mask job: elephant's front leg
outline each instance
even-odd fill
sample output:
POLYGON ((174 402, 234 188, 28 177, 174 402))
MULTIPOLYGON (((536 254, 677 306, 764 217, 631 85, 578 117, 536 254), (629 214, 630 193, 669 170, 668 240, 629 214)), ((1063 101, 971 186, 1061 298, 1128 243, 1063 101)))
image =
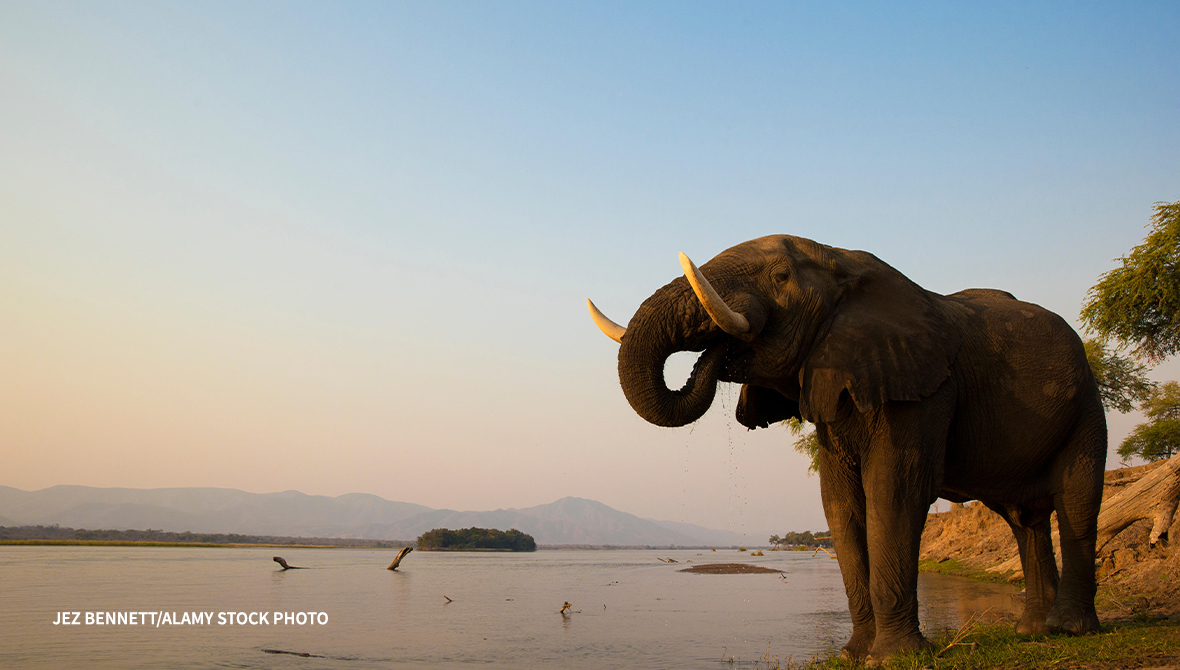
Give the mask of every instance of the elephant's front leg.
MULTIPOLYGON (((841 652, 840 657, 845 660, 859 660, 867 657, 875 638, 875 620, 869 592, 869 572, 865 517, 865 499, 860 479, 859 469, 836 457, 827 449, 819 449, 819 462, 822 502, 836 550, 848 600, 853 626, 852 636, 841 652)), ((816 430, 825 431, 826 427, 821 425, 816 430)))
POLYGON ((875 620, 876 635, 869 657, 880 662, 894 654, 920 648, 928 644, 919 628, 917 593, 917 568, 921 534, 930 500, 925 498, 917 500, 909 499, 910 482, 902 480, 895 482, 879 482, 866 488, 867 526, 867 542, 870 567, 869 589, 875 620))
POLYGON ((921 403, 888 403, 866 422, 871 428, 867 446, 862 452, 861 465, 866 507, 866 533, 870 568, 869 586, 877 633, 867 661, 882 661, 893 655, 930 645, 919 629, 917 593, 918 561, 921 537, 930 504, 935 500, 940 481, 947 429, 953 405, 948 402, 948 384, 939 392, 921 403))

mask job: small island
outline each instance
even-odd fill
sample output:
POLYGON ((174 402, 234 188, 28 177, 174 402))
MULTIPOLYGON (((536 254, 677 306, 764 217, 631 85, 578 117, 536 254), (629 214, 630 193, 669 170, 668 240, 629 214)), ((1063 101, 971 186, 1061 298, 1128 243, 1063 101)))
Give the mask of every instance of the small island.
POLYGON ((508 531, 472 527, 467 529, 455 530, 440 528, 431 530, 421 535, 417 540, 418 550, 430 551, 434 550, 445 551, 536 551, 536 543, 533 537, 513 528, 508 531))

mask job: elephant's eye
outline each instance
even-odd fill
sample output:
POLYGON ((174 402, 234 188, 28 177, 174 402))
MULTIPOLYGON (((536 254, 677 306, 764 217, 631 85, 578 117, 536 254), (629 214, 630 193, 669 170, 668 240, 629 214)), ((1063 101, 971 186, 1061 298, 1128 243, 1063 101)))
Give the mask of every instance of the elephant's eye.
POLYGON ((790 279, 790 273, 786 270, 778 270, 773 273, 772 278, 777 283, 787 283, 790 279))

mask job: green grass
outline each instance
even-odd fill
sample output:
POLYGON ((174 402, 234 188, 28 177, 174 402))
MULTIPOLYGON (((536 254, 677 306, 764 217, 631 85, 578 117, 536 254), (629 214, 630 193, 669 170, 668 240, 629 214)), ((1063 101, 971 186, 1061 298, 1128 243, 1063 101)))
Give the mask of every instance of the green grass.
MULTIPOLYGON (((1025 636, 1014 634, 1012 622, 974 626, 963 632, 954 646, 949 646, 956 638, 956 631, 949 631, 933 637, 934 649, 899 656, 882 665, 889 670, 991 670, 1017 668, 1034 670, 1100 668, 1132 668, 1171 665, 1180 662, 1180 621, 1163 619, 1141 620, 1104 624, 1100 633, 1086 636, 1025 636)), ((793 659, 781 659, 768 651, 753 667, 760 670, 851 670, 865 667, 861 664, 838 660, 834 657, 800 662, 793 659)))
POLYGON ((1023 586, 1023 580, 1009 582, 1012 572, 999 573, 991 572, 981 569, 969 567, 954 559, 948 559, 941 562, 926 560, 919 562, 919 570, 925 572, 931 572, 940 574, 965 577, 980 581, 995 583, 1012 583, 1019 586, 1023 586))

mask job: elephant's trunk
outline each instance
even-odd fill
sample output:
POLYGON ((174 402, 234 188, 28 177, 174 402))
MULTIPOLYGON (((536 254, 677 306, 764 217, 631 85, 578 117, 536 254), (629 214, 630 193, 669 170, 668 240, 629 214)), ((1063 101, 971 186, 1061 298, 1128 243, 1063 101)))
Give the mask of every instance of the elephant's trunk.
POLYGON ((654 294, 643 303, 628 325, 619 350, 619 372, 622 389, 632 408, 644 419, 654 424, 667 427, 683 426, 700 418, 712 404, 726 348, 724 341, 707 348, 710 339, 715 339, 717 330, 684 278, 679 278, 654 294), (705 351, 696 364, 684 387, 676 391, 669 389, 664 379, 664 369, 667 358, 678 351, 705 351))

